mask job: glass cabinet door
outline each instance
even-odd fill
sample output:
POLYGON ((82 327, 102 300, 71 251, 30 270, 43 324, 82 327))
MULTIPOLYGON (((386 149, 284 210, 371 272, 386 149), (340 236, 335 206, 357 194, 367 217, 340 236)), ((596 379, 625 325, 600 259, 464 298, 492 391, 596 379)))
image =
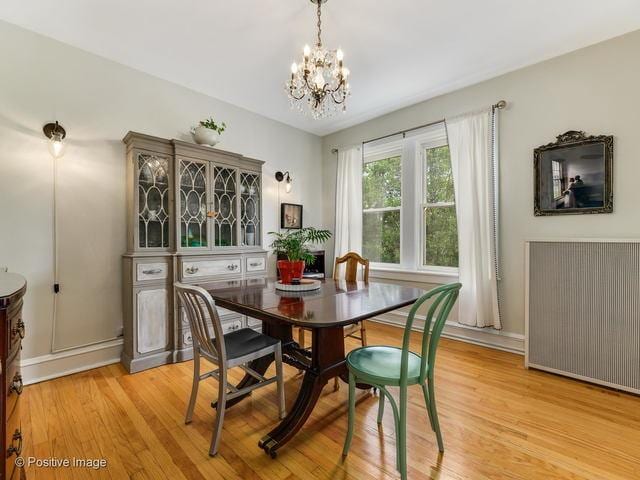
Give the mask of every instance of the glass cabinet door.
POLYGON ((219 247, 234 246, 238 246, 237 233, 237 169, 215 166, 213 168, 213 193, 214 213, 213 217, 214 231, 214 246, 219 247))
POLYGON ((168 158, 148 153, 137 153, 137 159, 138 215, 138 248, 169 248, 169 243, 169 162, 168 158))
POLYGON ((180 160, 179 169, 180 239, 180 246, 184 248, 200 248, 208 246, 207 216, 207 164, 203 162, 180 160))
POLYGON ((253 246, 261 244, 261 207, 260 203, 261 195, 261 189, 260 174, 243 172, 240 175, 240 188, 241 196, 240 200, 241 218, 241 244, 244 246, 253 246))

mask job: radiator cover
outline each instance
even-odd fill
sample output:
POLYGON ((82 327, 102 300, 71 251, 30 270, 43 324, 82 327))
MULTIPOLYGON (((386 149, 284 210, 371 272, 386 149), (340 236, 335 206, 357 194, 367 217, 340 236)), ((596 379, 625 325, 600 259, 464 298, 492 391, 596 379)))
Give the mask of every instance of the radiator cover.
POLYGON ((640 394, 640 241, 531 241, 526 243, 526 366, 544 370, 640 394))

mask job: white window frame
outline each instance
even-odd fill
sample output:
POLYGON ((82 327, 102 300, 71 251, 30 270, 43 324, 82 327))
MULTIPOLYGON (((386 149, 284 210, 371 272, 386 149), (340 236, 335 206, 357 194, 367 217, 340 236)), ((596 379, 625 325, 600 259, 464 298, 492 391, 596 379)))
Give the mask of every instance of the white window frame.
POLYGON ((418 266, 418 270, 448 274, 458 274, 458 267, 429 265, 425 261, 426 228, 424 212, 426 208, 451 207, 455 207, 455 200, 451 202, 444 202, 430 203, 426 202, 427 190, 427 158, 426 154, 427 150, 444 146, 448 146, 448 142, 446 136, 444 138, 420 143, 419 146, 419 159, 421 166, 421 201, 419 214, 420 216, 420 237, 418 246, 420 249, 420 262, 418 266))
MULTIPOLYGON (((400 211, 400 225, 403 226, 404 185, 402 179, 404 168, 403 159, 402 161, 403 153, 401 147, 394 142, 388 145, 384 144, 377 148, 369 149, 363 157, 363 164, 371 163, 399 156, 401 159, 400 167, 401 183, 401 189, 400 206, 396 207, 383 207, 366 209, 362 208, 363 222, 365 213, 376 213, 390 211, 400 211)), ((386 268, 397 269, 402 265, 403 251, 403 228, 401 228, 400 235, 400 263, 370 262, 370 268, 386 268)))
POLYGON ((400 264, 371 262, 371 269, 375 271, 393 273, 431 274, 436 278, 455 278, 458 274, 458 267, 433 266, 424 264, 425 227, 424 210, 427 206, 453 206, 456 202, 447 202, 433 205, 426 203, 426 150, 448 145, 445 127, 443 123, 412 132, 376 146, 366 146, 362 162, 367 163, 397 156, 401 156, 401 206, 370 209, 363 209, 363 213, 368 212, 395 210, 400 209, 400 264))

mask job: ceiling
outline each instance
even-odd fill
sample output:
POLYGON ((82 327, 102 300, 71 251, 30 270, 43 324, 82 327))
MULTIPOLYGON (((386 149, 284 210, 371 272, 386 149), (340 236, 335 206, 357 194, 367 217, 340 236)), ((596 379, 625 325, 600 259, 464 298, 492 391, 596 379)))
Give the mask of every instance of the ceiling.
POLYGON ((345 53, 345 63, 351 71, 350 81, 352 92, 347 112, 328 119, 314 120, 290 109, 284 86, 292 61, 299 59, 304 43, 312 44, 315 37, 315 10, 309 0, 109 0, 1 0, 0 19, 7 21, 134 68, 190 88, 312 133, 324 135, 428 98, 640 28, 640 0, 471 0, 330 0, 323 8, 323 43, 330 48, 341 47, 345 53))

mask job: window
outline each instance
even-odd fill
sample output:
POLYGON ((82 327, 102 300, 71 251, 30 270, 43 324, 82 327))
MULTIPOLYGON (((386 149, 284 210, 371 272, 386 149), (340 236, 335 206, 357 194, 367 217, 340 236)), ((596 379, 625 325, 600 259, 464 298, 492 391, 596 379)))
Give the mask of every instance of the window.
POLYGON ((563 189, 562 186, 562 167, 560 161, 552 161, 552 170, 553 192, 554 198, 557 199, 561 198, 563 189))
POLYGON ((402 197, 401 178, 401 155, 366 162, 363 167, 363 253, 365 257, 376 263, 400 264, 400 218, 402 197))
POLYGON ((423 250, 422 261, 423 266, 458 267, 457 223, 455 205, 454 189, 449 150, 448 144, 443 146, 424 149, 423 156, 424 185, 422 210, 424 239, 422 243, 423 250))
POLYGON ((423 129, 396 136, 364 146, 364 159, 362 179, 363 211, 363 255, 371 261, 374 266, 417 270, 421 269, 450 270, 458 267, 457 226, 454 191, 450 157, 444 124, 438 124, 423 129))

